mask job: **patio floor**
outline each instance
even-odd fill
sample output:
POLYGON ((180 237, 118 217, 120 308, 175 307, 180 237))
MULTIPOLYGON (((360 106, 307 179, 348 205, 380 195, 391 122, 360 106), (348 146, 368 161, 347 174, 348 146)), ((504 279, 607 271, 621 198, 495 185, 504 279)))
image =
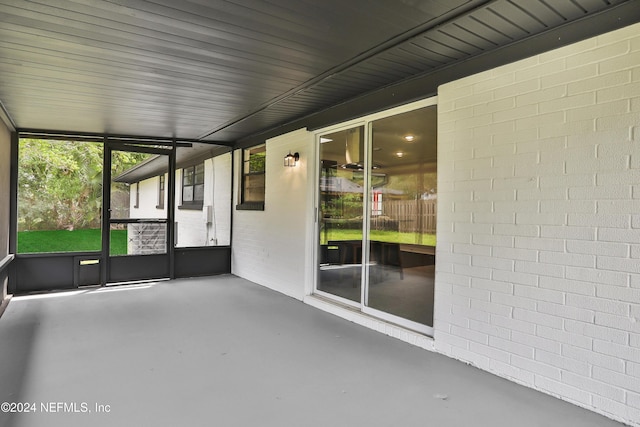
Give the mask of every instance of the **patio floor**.
POLYGON ((188 279, 13 299, 0 321, 0 402, 16 403, 12 409, 25 409, 23 403, 33 412, 17 414, 0 412, 0 427, 109 426, 279 426, 399 426, 560 426, 593 427, 622 426, 614 421, 437 354, 432 353, 349 322, 242 279, 229 275, 208 278, 188 279))

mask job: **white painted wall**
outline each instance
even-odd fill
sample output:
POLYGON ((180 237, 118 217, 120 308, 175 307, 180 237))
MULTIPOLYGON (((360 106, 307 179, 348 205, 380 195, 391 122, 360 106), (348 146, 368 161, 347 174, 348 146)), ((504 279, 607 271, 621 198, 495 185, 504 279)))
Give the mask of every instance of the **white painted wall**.
MULTIPOLYGON (((232 254, 232 273, 300 300, 304 298, 308 246, 306 242, 308 218, 308 205, 314 194, 307 189, 308 181, 314 170, 308 168, 308 161, 311 154, 312 140, 307 130, 299 130, 282 136, 268 140, 266 144, 266 176, 265 207, 264 211, 252 211, 234 210, 232 254), (290 152, 299 152, 301 158, 297 167, 287 168, 283 167, 284 156, 290 152)), ((238 200, 238 187, 242 155, 239 149, 234 156, 237 174, 234 192, 234 207, 238 200)))
POLYGON ((208 162, 212 166, 214 181, 211 190, 205 187, 205 204, 211 204, 213 208, 213 223, 209 225, 209 238, 208 245, 231 245, 231 211, 230 202, 232 199, 232 155, 229 153, 212 158, 205 162, 205 175, 208 162))
MULTIPOLYGON (((0 261, 4 259, 9 253, 9 244, 10 208, 10 184, 11 142, 11 135, 8 129, 2 120, 0 120, 0 261)), ((7 281, 4 275, 0 277, 0 303, 1 305, 7 294, 7 281)))
POLYGON ((435 350, 638 427, 640 423, 640 25, 636 25, 441 86, 439 90, 439 197, 435 325, 435 350))
MULTIPOLYGON (((204 219, 202 210, 176 209, 175 218, 178 224, 177 231, 177 247, 213 246, 230 245, 231 216, 230 205, 232 187, 231 180, 231 154, 227 153, 204 161, 205 175, 204 206, 212 206, 213 214, 211 223, 207 224, 204 219)), ((180 205, 181 195, 181 170, 177 170, 176 175, 176 199, 180 205)))
MULTIPOLYGON (((204 161, 205 175, 204 206, 212 206, 212 222, 208 224, 204 219, 202 210, 175 209, 175 220, 178 224, 177 231, 177 247, 213 246, 225 246, 230 244, 231 218, 231 213, 229 205, 231 198, 231 154, 227 153, 204 161)), ((130 218, 166 218, 166 208, 168 204, 168 184, 166 187, 164 209, 156 209, 159 177, 155 176, 139 183, 140 187, 139 195, 140 199, 138 208, 134 208, 136 193, 135 183, 130 186, 130 218)), ((176 202, 179 206, 181 202, 181 179, 182 168, 176 171, 176 202)))
POLYGON ((157 195, 158 197, 159 176, 154 176, 138 183, 131 184, 129 193, 130 197, 130 218, 166 218, 166 208, 167 204, 165 191, 165 198, 164 209, 159 209, 155 207, 158 205, 157 195), (135 207, 136 197, 136 188, 139 184, 139 203, 137 208, 135 207))

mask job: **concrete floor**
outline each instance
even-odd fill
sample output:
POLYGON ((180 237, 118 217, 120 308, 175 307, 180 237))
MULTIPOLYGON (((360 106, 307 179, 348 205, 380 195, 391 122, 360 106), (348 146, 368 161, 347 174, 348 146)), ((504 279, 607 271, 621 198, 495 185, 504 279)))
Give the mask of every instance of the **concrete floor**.
POLYGON ((177 280, 158 284, 89 291, 46 298, 14 299, 0 321, 0 402, 35 403, 37 412, 14 415, 0 412, 0 427, 108 426, 275 426, 402 426, 545 426, 607 427, 621 424, 442 356, 412 346, 318 310, 290 298, 230 275, 211 278, 177 280), (44 406, 61 412, 43 412, 44 406))

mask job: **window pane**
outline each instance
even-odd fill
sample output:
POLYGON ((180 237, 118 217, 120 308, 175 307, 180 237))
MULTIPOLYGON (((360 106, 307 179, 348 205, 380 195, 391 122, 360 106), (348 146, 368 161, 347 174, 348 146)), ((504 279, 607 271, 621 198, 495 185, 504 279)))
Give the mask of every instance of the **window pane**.
POLYGON ((194 184, 193 183, 193 167, 188 167, 190 168, 185 168, 183 171, 183 185, 185 186, 194 184))
POLYGON ((188 186, 183 188, 183 202, 192 202, 193 200, 193 186, 188 186))
POLYGON ((363 216, 364 175, 362 170, 364 159, 364 127, 360 127, 321 136, 320 155, 320 190, 319 267, 317 289, 359 303, 361 298, 362 236, 363 216))
POLYGON ((204 184, 194 185, 194 193, 193 200, 196 201, 203 201, 204 199, 204 184))
POLYGON ((262 145, 264 146, 256 147, 246 151, 249 155, 247 160, 248 162, 248 170, 245 170, 245 172, 250 173, 263 172, 265 171, 266 157, 266 146, 262 145))
POLYGON ((203 169, 197 172, 196 171, 194 182, 196 184, 203 184, 204 182, 205 175, 204 172, 204 167, 201 168, 203 169))
POLYGON ((249 175, 245 177, 244 198, 244 202, 264 202, 265 186, 265 177, 264 173, 259 175, 249 175))
POLYGON ((241 198, 241 203, 264 203, 265 193, 265 181, 266 153, 266 145, 263 145, 244 150, 243 164, 243 184, 241 198))
POLYGON ((372 122, 372 162, 370 190, 371 198, 371 211, 369 245, 370 252, 368 306, 418 323, 433 326, 433 311, 436 229, 437 178, 436 107, 432 106, 372 122))
POLYGON ((73 141, 55 141, 31 139, 20 139, 19 144, 18 175, 18 253, 41 253, 101 250, 101 215, 102 203, 103 147, 101 143, 73 141))

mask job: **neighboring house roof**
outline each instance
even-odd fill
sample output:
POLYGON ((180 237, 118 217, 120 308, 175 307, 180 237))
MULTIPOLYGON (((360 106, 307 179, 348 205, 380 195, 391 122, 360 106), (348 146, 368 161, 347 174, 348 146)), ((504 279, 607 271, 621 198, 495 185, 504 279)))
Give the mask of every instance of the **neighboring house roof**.
POLYGON ((342 177, 328 176, 330 177, 321 177, 320 182, 320 191, 326 192, 345 193, 363 193, 364 187, 346 178, 342 177))
MULTIPOLYGON (((118 182, 133 183, 142 181, 151 177, 167 173, 168 169, 168 161, 166 156, 158 155, 150 158, 116 176, 113 181, 118 182)), ((229 151, 229 148, 211 144, 199 143, 194 143, 189 147, 182 146, 176 149, 176 167, 181 168, 202 162, 207 159, 214 157, 229 151)))
MULTIPOLYGON (((328 176, 330 177, 321 177, 320 182, 320 191, 338 193, 363 193, 364 187, 344 177, 328 176)), ((373 190, 377 193, 398 195, 403 194, 403 191, 384 187, 378 187, 373 190)))

